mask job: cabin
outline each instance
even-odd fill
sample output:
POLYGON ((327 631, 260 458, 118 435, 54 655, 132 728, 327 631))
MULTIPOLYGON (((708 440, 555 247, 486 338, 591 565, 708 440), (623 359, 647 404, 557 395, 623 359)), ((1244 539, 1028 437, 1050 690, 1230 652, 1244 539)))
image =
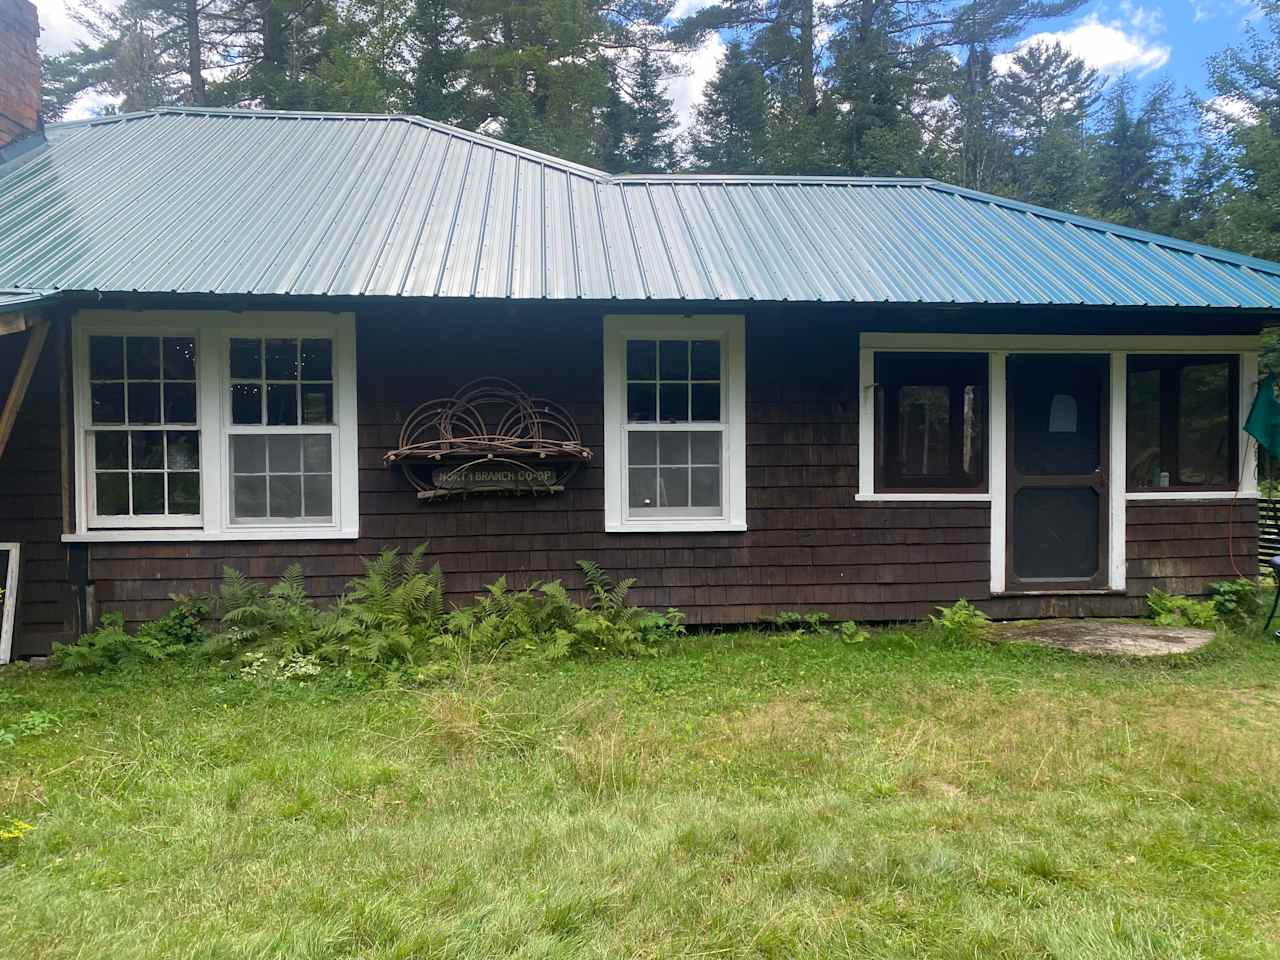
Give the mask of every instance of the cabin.
POLYGON ((964 596, 995 618, 1139 614, 1150 589, 1202 595, 1212 582, 1256 571, 1256 452, 1240 429, 1258 383, 1259 329, 1280 311, 1280 265, 924 180, 701 175, 615 176, 416 117, 167 108, 12 133, 0 152, 0 539, 21 546, 11 657, 41 654, 115 610, 134 623, 162 614, 172 594, 211 593, 227 565, 264 580, 298 561, 315 596, 332 599, 380 548, 427 543, 459 602, 503 574, 515 583, 559 578, 578 588, 577 559, 638 579, 636 603, 684 609, 692 624, 745 624, 789 610, 866 621, 910 620, 964 596))

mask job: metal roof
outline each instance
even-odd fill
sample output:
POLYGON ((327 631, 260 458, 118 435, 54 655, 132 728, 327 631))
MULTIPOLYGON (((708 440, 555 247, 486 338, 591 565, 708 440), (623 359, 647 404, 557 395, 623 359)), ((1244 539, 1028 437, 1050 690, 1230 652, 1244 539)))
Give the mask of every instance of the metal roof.
POLYGON ((45 305, 59 298, 59 294, 55 291, 13 290, 0 289, 0 315, 22 311, 45 305))
POLYGON ((706 176, 614 176, 420 118, 185 109, 162 110, 48 127, 48 145, 0 167, 0 287, 86 292, 545 299, 1066 304, 1248 308, 1280 308, 1280 265, 1009 201, 927 180, 706 176))

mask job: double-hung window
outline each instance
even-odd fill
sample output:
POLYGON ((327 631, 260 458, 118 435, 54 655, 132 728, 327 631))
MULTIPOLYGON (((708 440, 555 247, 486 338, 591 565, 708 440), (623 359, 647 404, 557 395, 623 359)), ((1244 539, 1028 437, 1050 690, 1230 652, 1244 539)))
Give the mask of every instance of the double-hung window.
POLYGON ((606 528, 611 531, 745 530, 745 415, 742 317, 612 317, 605 319, 606 528))
POLYGON ((354 323, 350 316, 256 313, 250 314, 84 311, 76 319, 74 348, 78 485, 76 539, 227 539, 283 537, 352 537, 358 533, 355 397, 354 323))

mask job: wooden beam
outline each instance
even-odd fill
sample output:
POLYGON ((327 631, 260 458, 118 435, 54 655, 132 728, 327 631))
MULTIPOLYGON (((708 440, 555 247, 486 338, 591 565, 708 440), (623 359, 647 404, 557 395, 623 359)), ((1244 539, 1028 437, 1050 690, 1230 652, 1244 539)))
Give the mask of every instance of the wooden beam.
POLYGON ((22 405, 49 332, 49 324, 42 323, 34 328, 26 345, 17 371, 11 385, 3 411, 0 415, 0 461, 2 459, 15 423, 18 412, 22 405))
POLYGON ((15 333, 19 333, 33 328, 43 322, 43 318, 40 313, 24 312, 17 312, 0 316, 0 336, 15 333))

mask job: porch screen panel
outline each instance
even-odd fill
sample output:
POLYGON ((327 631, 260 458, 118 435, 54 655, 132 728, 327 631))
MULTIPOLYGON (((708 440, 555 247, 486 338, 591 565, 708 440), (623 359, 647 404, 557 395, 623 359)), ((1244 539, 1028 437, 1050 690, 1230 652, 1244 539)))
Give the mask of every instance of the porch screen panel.
POLYGON ((1231 356, 1183 356, 1132 356, 1128 362, 1127 391, 1127 487, 1131 492, 1167 488, 1187 490, 1233 490, 1237 482, 1238 424, 1238 359, 1231 356))

